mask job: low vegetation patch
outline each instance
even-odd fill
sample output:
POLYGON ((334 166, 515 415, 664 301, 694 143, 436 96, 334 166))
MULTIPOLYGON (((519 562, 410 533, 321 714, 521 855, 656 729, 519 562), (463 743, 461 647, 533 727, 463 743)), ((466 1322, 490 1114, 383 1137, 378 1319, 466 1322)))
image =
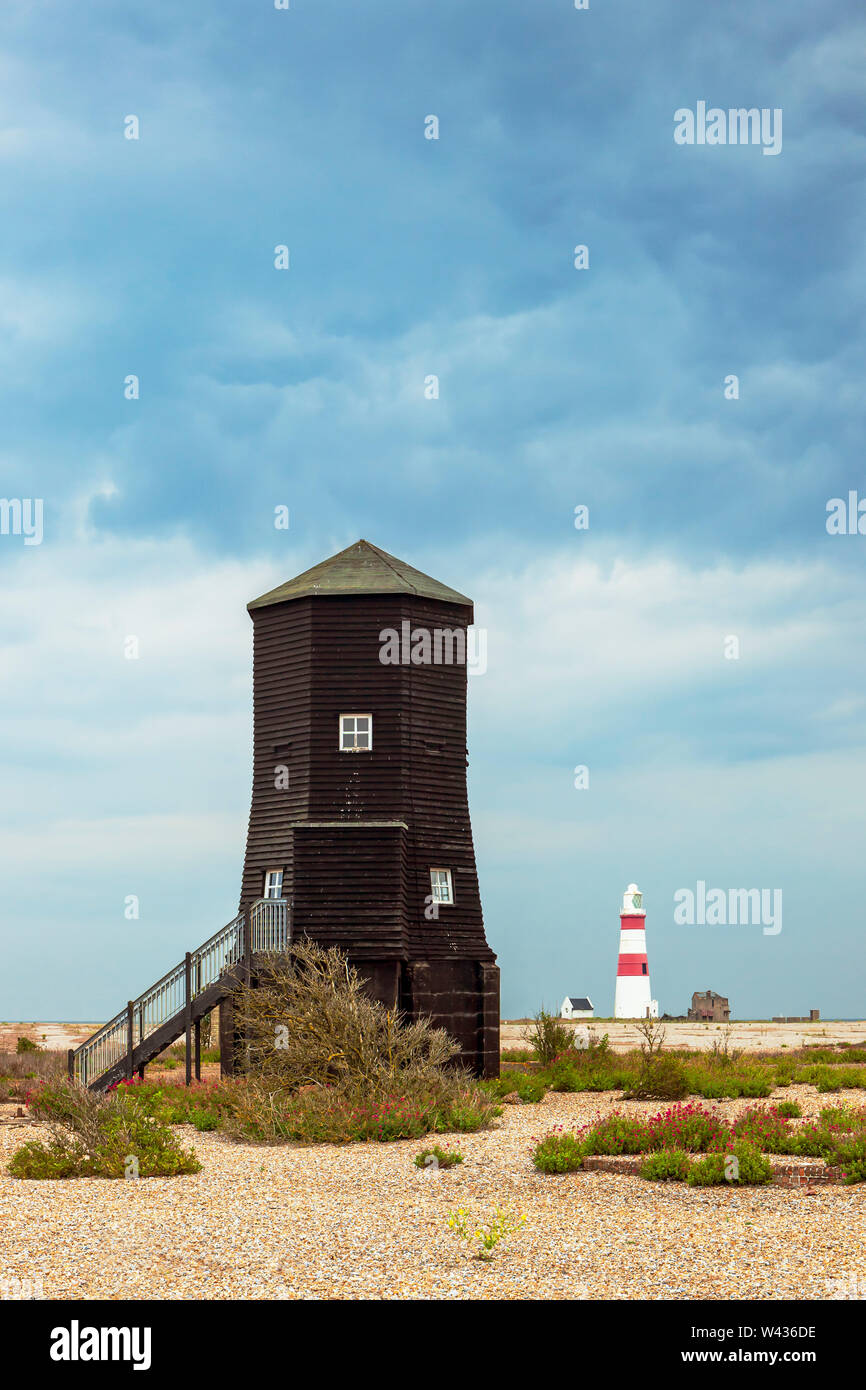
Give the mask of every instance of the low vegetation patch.
POLYGON ((626 1092, 626 1098, 638 1100, 654 1099, 669 1100, 680 1100, 691 1093, 690 1078, 684 1065, 678 1058, 668 1053, 652 1057, 643 1066, 633 1087, 626 1092))
MULTIPOLYGON (((533 1074, 546 1089, 562 1092, 622 1091, 628 1099, 677 1101, 693 1096, 706 1100, 746 1098, 767 1099, 776 1088, 799 1084, 814 1085, 820 1092, 831 1094, 844 1089, 866 1089, 866 1050, 862 1047, 806 1047, 789 1052, 750 1054, 732 1046, 728 1028, 708 1051, 678 1048, 676 1053, 664 1050, 665 1026, 660 1020, 644 1020, 635 1024, 637 1046, 624 1054, 612 1054, 607 1033, 599 1037, 590 1031, 586 1047, 575 1047, 576 1034, 570 1026, 541 1010, 536 1016, 526 1037, 538 1069, 533 1074)), ((526 1061, 525 1051, 503 1053, 503 1062, 526 1061)))
POLYGON ((537 1103, 542 1099, 548 1088, 548 1081, 540 1074, 530 1073, 514 1068, 510 1068, 502 1071, 498 1078, 488 1080, 480 1083, 484 1092, 493 1098, 501 1099, 508 1095, 516 1093, 524 1103, 537 1103))
POLYGON ((724 1144, 729 1136, 728 1127, 718 1115, 706 1109, 699 1104, 690 1103, 674 1106, 650 1118, 647 1122, 648 1148, 656 1150, 677 1149, 689 1152, 708 1152, 724 1144))
POLYGON ((840 1139, 833 1155, 833 1162, 841 1168, 845 1184, 852 1184, 866 1181, 866 1133, 861 1133, 840 1139))
POLYGON ((13 1154, 7 1169, 13 1177, 25 1179, 63 1179, 84 1177, 131 1178, 178 1175, 198 1172, 201 1166, 194 1153, 184 1148, 169 1127, 146 1114, 133 1095, 107 1095, 94 1093, 67 1081, 53 1084, 50 1101, 45 1095, 35 1103, 44 1116, 50 1116, 51 1129, 47 1140, 28 1140, 13 1154))
POLYGON ((518 1232, 526 1221, 525 1215, 511 1211, 507 1208, 495 1207, 491 1217, 487 1220, 472 1216, 466 1209, 460 1208, 448 1218, 448 1226, 472 1251, 475 1258, 482 1260, 492 1259, 500 1242, 518 1232))
POLYGON ((473 1132, 489 1125, 499 1110, 496 1092, 485 1091, 456 1061, 458 1046, 447 1033, 424 1020, 411 1021, 365 994, 363 979, 340 952, 303 941, 294 947, 291 959, 276 955, 267 961, 254 989, 241 990, 236 1006, 238 1019, 248 1041, 248 1064, 244 1081, 223 1092, 220 1128, 235 1139, 266 1143, 337 1143, 418 1138, 428 1133, 473 1132))
POLYGON ((434 1145, 430 1148, 425 1148, 415 1155, 414 1162, 416 1167, 426 1169, 449 1169, 463 1162, 463 1156, 457 1151, 444 1150, 440 1145, 434 1145))
POLYGON ((335 1087, 315 1087, 295 1093, 270 1086, 260 1079, 249 1078, 231 1088, 226 1113, 219 1126, 233 1139, 257 1143, 342 1143, 366 1141, 382 1142, 423 1137, 427 1133, 474 1132, 488 1126, 499 1108, 477 1088, 455 1089, 448 1081, 440 1087, 430 1084, 425 1092, 413 1087, 411 1095, 386 1093, 362 1101, 335 1087))
POLYGON ((533 1155, 534 1165, 538 1171, 547 1174, 577 1171, 582 1168, 587 1151, 578 1135, 573 1132, 564 1131, 561 1127, 557 1127, 537 1142, 533 1155))
POLYGON ((648 1181, 685 1181, 691 1169, 692 1160, 689 1154, 680 1149, 663 1149, 648 1156, 641 1165, 639 1175, 648 1181))
POLYGON ((0 1051, 0 1101, 24 1102, 35 1083, 45 1079, 64 1076, 66 1072, 66 1055, 58 1051, 37 1049, 15 1051, 0 1051))
MULTIPOLYGON (((108 1096, 93 1101, 140 1125, 143 1138, 177 1124, 191 1124, 201 1131, 220 1131, 234 1140, 258 1143, 338 1143, 416 1139, 432 1133, 471 1133, 488 1126, 500 1112, 496 1088, 485 1089, 454 1062, 459 1046, 444 1032, 423 1021, 410 1022, 364 994, 363 980, 339 952, 300 942, 289 960, 276 956, 266 963, 254 989, 241 990, 235 1002, 238 1018, 248 1040, 247 1069, 241 1076, 184 1087, 154 1076, 119 1083, 108 1096)), ((62 1081, 49 1080, 32 1088, 28 1099, 32 1115, 73 1131, 86 1093, 62 1081)), ((80 1169, 81 1154, 54 1147, 48 1166, 80 1169)), ((545 1087, 525 1076, 518 1084, 540 1097, 545 1087)), ((177 1047, 167 1061, 179 1063, 184 1050, 177 1047)), ((167 1153, 161 1160, 167 1172, 170 1159, 167 1153)))
POLYGON ((762 1185, 772 1181, 773 1171, 769 1162, 753 1145, 740 1139, 724 1151, 709 1153, 703 1158, 690 1163, 686 1181, 691 1186, 728 1185, 762 1185))
POLYGON ((847 1183, 866 1181, 866 1108, 832 1107, 822 1110, 819 1120, 794 1124, 795 1117, 774 1106, 751 1108, 732 1123, 694 1103, 673 1106, 648 1118, 616 1111, 573 1132, 558 1127, 534 1143, 533 1161, 537 1170, 546 1173, 577 1171, 588 1155, 649 1155, 640 1175, 657 1180, 672 1180, 681 1168, 692 1186, 735 1181, 746 1186, 770 1181, 773 1171, 765 1155, 815 1156, 842 1170, 847 1183), (685 1155, 690 1159, 687 1175, 678 1156, 685 1155), (689 1155, 705 1155, 699 1161, 689 1155))

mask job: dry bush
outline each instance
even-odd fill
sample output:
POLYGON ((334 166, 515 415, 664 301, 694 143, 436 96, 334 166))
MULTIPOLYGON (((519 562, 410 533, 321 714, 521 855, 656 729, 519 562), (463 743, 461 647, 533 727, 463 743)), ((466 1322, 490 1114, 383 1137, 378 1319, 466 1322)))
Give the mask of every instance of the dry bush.
POLYGON ((721 1039, 717 1038, 713 1040, 711 1051, 707 1056, 707 1064, 723 1067, 731 1066, 737 1063, 743 1055, 743 1049, 734 1047, 731 1042, 732 1034, 732 1028, 729 1023, 723 1030, 721 1039))
POLYGON ((641 1038, 640 1047, 641 1052, 648 1064, 661 1052, 666 1036, 666 1029, 664 1023, 658 1018, 647 1017, 636 1022, 634 1028, 641 1038))
POLYGON ((444 1069, 459 1053, 459 1047, 444 1030, 435 1028, 425 1020, 411 1021, 364 994, 362 977, 337 948, 325 949, 312 942, 294 943, 291 957, 268 956, 254 986, 239 990, 236 1003, 238 1023, 246 1039, 246 1068, 249 1073, 295 1090, 304 1085, 329 1085, 370 1095, 441 1079, 444 1069))
POLYGON ((66 1053, 60 1051, 38 1050, 19 1053, 11 1051, 0 1051, 0 1101, 24 1101, 34 1085, 34 1081, 56 1080, 66 1075, 67 1063, 66 1053))
POLYGON ((278 955, 265 958, 254 985, 240 989, 236 998, 236 1022, 246 1041, 244 1083, 225 1088, 222 1127, 231 1137, 262 1142, 334 1142, 415 1138, 429 1132, 473 1131, 487 1126, 498 1111, 494 1102, 455 1061, 460 1048, 447 1033, 424 1020, 411 1021, 364 994, 364 979, 339 950, 304 941, 293 945, 291 959, 278 955))
POLYGON ((66 1052, 39 1049, 25 1052, 0 1051, 0 1078, 22 1078, 26 1076, 52 1077, 66 1074, 67 1062, 66 1052))

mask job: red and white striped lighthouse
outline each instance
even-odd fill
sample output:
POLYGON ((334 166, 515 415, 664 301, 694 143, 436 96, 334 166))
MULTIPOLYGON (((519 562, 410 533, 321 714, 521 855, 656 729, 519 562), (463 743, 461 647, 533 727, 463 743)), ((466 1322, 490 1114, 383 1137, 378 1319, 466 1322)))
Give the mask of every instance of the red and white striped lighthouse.
POLYGON ((636 884, 630 884, 625 892, 620 917, 620 942, 616 985, 614 1018, 642 1018, 658 1016, 658 1004, 651 997, 645 926, 646 913, 642 906, 642 895, 636 884))

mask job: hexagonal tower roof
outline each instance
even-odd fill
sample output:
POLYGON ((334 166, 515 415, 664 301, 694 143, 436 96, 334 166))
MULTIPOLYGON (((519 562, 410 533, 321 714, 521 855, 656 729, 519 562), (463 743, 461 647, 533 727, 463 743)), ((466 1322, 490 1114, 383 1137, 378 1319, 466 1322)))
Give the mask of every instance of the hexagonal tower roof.
POLYGON ((294 599, 316 596, 361 595, 406 593, 443 602, 472 606, 472 600, 386 552, 363 538, 354 544, 283 584, 250 602, 247 606, 250 611, 294 599))

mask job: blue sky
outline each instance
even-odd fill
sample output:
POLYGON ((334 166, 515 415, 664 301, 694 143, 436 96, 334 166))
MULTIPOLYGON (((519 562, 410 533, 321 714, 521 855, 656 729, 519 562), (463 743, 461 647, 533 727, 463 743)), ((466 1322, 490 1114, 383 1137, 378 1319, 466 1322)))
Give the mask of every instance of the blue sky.
POLYGON ((864 471, 864 16, 854 3, 767 0, 759 7, 517 0, 336 2, 147 4, 6 1, 0 21, 0 495, 44 498, 44 543, 0 535, 2 1017, 103 1018, 232 916, 238 893, 250 774, 250 598, 363 536, 472 596, 489 635, 489 671, 470 680, 470 800, 489 939, 499 954, 507 1016, 588 992, 602 1014, 612 1011, 620 895, 631 879, 645 890, 653 990, 663 1011, 684 1012, 694 988, 729 994, 735 1016, 866 1014, 860 902, 864 838, 864 535, 827 536, 826 501, 866 487, 864 471), (783 110, 783 150, 676 145, 673 112, 698 103, 783 110), (783 931, 676 925, 673 893, 696 885, 783 889, 783 931), (291 508, 290 531, 273 529, 276 505, 291 508), (139 636, 141 659, 123 660, 126 635, 139 636), (574 530, 575 505, 590 507, 590 529, 574 530), (575 765, 590 767, 589 790, 573 788, 575 765), (574 245, 589 246, 589 269, 573 268, 574 245), (273 268, 278 244, 290 246, 290 270, 273 268), (142 917, 125 921, 122 903, 134 892, 142 917), (140 377, 140 399, 124 399, 127 375, 140 377), (740 638, 739 660, 722 655, 727 635, 740 638), (140 119, 140 139, 123 138, 128 115, 140 119), (739 376, 740 399, 724 398, 729 373, 739 376), (439 140, 423 138, 429 114, 439 117, 439 140))

